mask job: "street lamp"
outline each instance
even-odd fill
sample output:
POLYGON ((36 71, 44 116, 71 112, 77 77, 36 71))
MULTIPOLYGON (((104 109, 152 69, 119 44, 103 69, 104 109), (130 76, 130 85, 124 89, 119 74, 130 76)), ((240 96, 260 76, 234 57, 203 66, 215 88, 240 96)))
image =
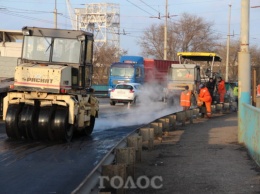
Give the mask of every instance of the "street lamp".
POLYGON ((161 19, 161 17, 165 17, 164 33, 164 60, 167 60, 167 33, 168 29, 167 28, 168 18, 176 16, 179 16, 177 15, 169 15, 168 10, 168 0, 166 0, 165 9, 165 16, 160 16, 160 12, 158 17, 149 17, 152 18, 156 18, 161 19))
POLYGON ((167 60, 167 25, 168 11, 168 0, 166 0, 165 13, 165 19, 164 34, 164 60, 167 60))
POLYGON ((229 68, 229 55, 230 39, 230 26, 231 10, 231 6, 233 5, 229 4, 229 15, 228 24, 228 28, 227 43, 227 49, 226 64, 226 74, 225 81, 228 82, 229 68))
POLYGON ((55 0, 55 4, 54 13, 54 28, 57 29, 57 7, 56 9, 57 5, 57 4, 56 0, 55 0))
POLYGON ((168 29, 167 28, 168 18, 175 16, 178 16, 176 15, 172 15, 170 16, 168 12, 168 0, 166 0, 165 13, 165 18, 164 33, 164 60, 167 60, 167 35, 168 37, 167 33, 168 29))

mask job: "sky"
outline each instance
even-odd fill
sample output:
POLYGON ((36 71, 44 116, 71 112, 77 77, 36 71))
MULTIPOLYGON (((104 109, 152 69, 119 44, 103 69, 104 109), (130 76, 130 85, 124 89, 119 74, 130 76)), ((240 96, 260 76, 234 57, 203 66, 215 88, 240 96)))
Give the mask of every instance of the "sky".
MULTIPOLYGON (((108 0, 104 1, 100 0, 69 0, 73 9, 78 8, 85 8, 86 4, 95 3, 114 3, 120 5, 120 45, 121 49, 126 50, 129 55, 141 55, 141 49, 138 44, 138 41, 146 29, 153 24, 164 24, 164 17, 160 19, 156 18, 158 15, 165 16, 165 10, 166 0, 108 0)), ((241 0, 168 0, 168 12, 170 16, 175 14, 169 19, 173 21, 178 20, 178 16, 184 13, 188 13, 194 15, 204 18, 208 22, 213 22, 213 28, 217 33, 221 34, 221 38, 224 42, 227 39, 229 23, 229 12, 231 16, 230 21, 230 29, 231 39, 239 39, 240 29, 240 24, 241 0)), ((50 28, 54 27, 54 16, 53 12, 55 7, 55 0, 0 0, 0 29, 5 30, 21 30, 23 26, 28 26, 45 27, 50 28)), ((250 38, 250 45, 260 45, 260 7, 258 8, 250 8, 250 30, 249 34, 250 38)), ((58 16, 58 28, 72 29, 69 17, 69 13, 66 4, 66 0, 56 0, 58 16)), ((260 0, 250 0, 250 7, 255 6, 260 6, 260 0)))

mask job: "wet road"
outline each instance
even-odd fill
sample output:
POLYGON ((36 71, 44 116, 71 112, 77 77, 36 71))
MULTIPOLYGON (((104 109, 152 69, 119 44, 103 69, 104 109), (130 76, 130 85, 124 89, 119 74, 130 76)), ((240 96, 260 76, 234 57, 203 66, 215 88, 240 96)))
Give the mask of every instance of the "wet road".
MULTIPOLYGON (((90 137, 77 137, 73 138, 72 142, 67 144, 63 143, 38 142, 12 141, 8 139, 4 131, 4 123, 0 121, 0 194, 30 194, 60 193, 62 194, 71 193, 80 183, 84 179, 113 146, 117 144, 121 139, 140 126, 151 121, 160 114, 165 114, 161 107, 162 103, 158 106, 153 106, 153 110, 144 109, 137 105, 129 108, 127 106, 119 105, 111 107, 108 103, 106 99, 100 99, 100 109, 99 118, 97 119, 94 131, 90 137)), ((167 110, 171 112, 172 110, 167 110)))

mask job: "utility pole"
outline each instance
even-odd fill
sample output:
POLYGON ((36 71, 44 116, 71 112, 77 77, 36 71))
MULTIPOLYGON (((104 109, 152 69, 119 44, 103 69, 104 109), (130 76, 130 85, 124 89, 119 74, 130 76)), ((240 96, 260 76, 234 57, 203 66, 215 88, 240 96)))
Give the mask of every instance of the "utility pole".
POLYGON ((56 9, 57 5, 57 4, 56 0, 55 0, 55 4, 54 13, 54 28, 57 29, 57 7, 56 9))
POLYGON ((167 26, 168 12, 168 0, 166 0, 165 11, 165 18, 164 33, 164 60, 167 60, 167 26))
POLYGON ((229 4, 229 15, 228 24, 228 28, 227 43, 227 48, 226 63, 226 74, 225 81, 228 82, 229 74, 229 56, 230 40, 230 27, 231 11, 231 6, 233 5, 229 4))
POLYGON ((250 25, 249 14, 250 0, 241 0, 241 23, 240 44, 240 50, 238 53, 238 77, 239 97, 238 101, 239 106, 238 110, 238 142, 240 143, 244 143, 245 135, 245 131, 249 129, 244 125, 250 121, 245 120, 246 116, 245 117, 247 107, 245 106, 251 104, 251 77, 250 79, 251 71, 250 59, 249 44, 249 23, 250 25))

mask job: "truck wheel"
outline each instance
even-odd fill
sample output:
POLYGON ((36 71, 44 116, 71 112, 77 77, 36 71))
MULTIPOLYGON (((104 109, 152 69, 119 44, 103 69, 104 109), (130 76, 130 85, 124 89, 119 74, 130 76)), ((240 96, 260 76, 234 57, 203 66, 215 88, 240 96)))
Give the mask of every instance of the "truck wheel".
POLYGON ((90 136, 93 131, 95 123, 95 117, 91 115, 90 118, 90 125, 84 128, 83 133, 83 135, 87 135, 88 136, 89 134, 90 136))
POLYGON ((35 128, 38 128, 34 126, 37 126, 37 121, 39 109, 39 107, 36 103, 34 106, 28 105, 24 104, 26 105, 24 105, 19 117, 18 126, 21 132, 25 139, 29 139, 33 140, 38 139, 38 135, 35 130, 35 128))
POLYGON ((60 140, 65 140, 66 142, 70 142, 72 138, 74 130, 74 126, 68 123, 68 120, 69 112, 67 107, 60 107, 58 106, 55 112, 54 118, 53 120, 52 129, 55 136, 55 139, 60 140))
POLYGON ((55 136, 52 127, 52 123, 54 118, 55 110, 55 108, 56 106, 49 107, 51 106, 47 106, 45 107, 41 107, 39 112, 38 121, 37 133, 38 133, 40 139, 46 139, 55 140, 55 136))
POLYGON ((20 139, 22 137, 22 133, 21 133, 19 128, 18 126, 19 116, 22 110, 24 104, 20 103, 21 104, 13 104, 9 105, 7 110, 5 123, 6 129, 6 133, 9 138, 20 139))
POLYGON ((115 106, 116 103, 114 101, 110 101, 110 105, 115 106))

